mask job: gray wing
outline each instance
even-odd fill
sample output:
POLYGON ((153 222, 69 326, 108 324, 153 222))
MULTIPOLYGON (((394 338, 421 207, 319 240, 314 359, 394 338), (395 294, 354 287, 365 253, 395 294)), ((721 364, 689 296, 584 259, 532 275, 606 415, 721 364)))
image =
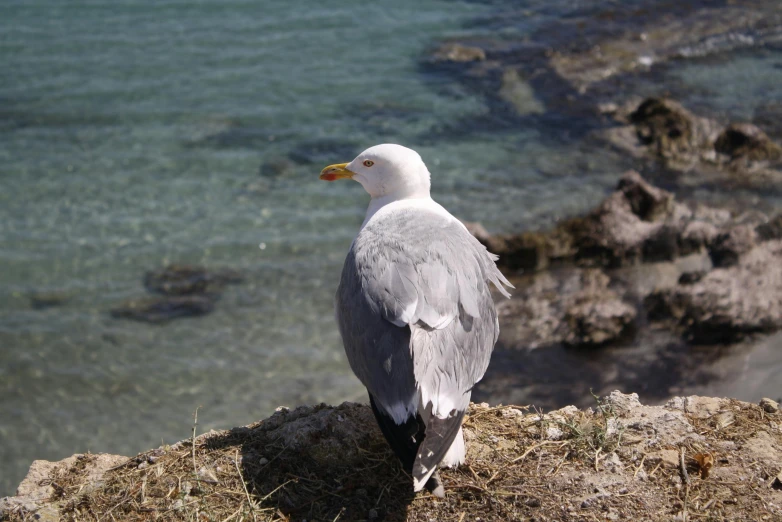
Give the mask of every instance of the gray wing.
POLYGON ((338 320, 348 358, 354 372, 386 411, 402 420, 417 410, 419 394, 425 408, 432 401, 432 413, 446 417, 451 410, 465 408, 471 388, 484 374, 498 334, 498 324, 488 283, 493 283, 507 296, 502 284, 510 285, 495 266, 493 256, 456 221, 427 211, 409 210, 368 224, 357 237, 346 260, 337 297, 338 320))

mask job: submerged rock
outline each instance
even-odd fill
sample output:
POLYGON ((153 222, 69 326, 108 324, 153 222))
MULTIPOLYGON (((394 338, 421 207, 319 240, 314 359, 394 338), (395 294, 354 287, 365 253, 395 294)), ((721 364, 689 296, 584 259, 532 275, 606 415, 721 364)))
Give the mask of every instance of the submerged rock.
POLYGON ((231 269, 209 269, 200 266, 173 264, 160 269, 149 271, 144 275, 144 286, 148 291, 167 295, 218 294, 225 285, 241 283, 244 278, 239 272, 231 269))
POLYGON ((148 297, 129 300, 110 310, 111 316, 115 318, 129 319, 156 324, 168 322, 172 319, 205 315, 213 311, 215 304, 215 297, 206 295, 194 294, 196 295, 168 295, 156 297, 148 297))
POLYGON ((69 293, 62 291, 38 291, 29 295, 29 299, 31 307, 38 310, 65 305, 70 301, 72 297, 69 293))
POLYGON ((485 51, 481 48, 457 43, 445 43, 432 52, 432 60, 436 62, 451 62, 460 63, 478 61, 482 61, 486 59, 485 51))

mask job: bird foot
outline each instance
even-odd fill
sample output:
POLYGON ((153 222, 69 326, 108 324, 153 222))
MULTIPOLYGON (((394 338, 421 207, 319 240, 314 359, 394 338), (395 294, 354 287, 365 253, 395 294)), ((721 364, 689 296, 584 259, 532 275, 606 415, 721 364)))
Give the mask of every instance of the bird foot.
POLYGON ((425 486, 428 491, 433 495, 439 498, 445 498, 445 490, 438 472, 436 470, 435 473, 430 477, 425 486))

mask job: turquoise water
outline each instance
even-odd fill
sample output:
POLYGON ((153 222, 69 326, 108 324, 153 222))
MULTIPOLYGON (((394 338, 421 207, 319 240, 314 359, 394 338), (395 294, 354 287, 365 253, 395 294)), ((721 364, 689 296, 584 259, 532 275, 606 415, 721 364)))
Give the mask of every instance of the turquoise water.
MULTIPOLYGON (((434 174, 434 197, 462 219, 481 221, 493 232, 542 227, 596 204, 627 164, 595 146, 552 139, 533 124, 493 131, 488 103, 450 78, 420 66, 427 50, 444 38, 481 33, 480 20, 496 12, 494 6, 471 2, 402 0, 392 8, 362 2, 136 1, 38 2, 7 1, 0 4, 0 348, 0 495, 10 494, 34 458, 57 460, 78 451, 130 454, 189 436, 193 411, 199 406, 199 431, 246 424, 268 415, 278 405, 365 399, 365 393, 348 369, 333 320, 332 298, 345 252, 362 219, 368 198, 357 184, 319 182, 316 177, 324 164, 349 160, 364 148, 380 142, 398 142, 418 149, 434 174), (143 273, 171 261, 235 268, 246 274, 245 284, 229 287, 211 315, 156 326, 110 318, 109 309, 125 299, 143 296, 143 273), (63 305, 39 310, 31 306, 31 293, 59 291, 70 298, 63 305)), ((524 32, 568 3, 530 3, 529 20, 513 30, 524 32)))

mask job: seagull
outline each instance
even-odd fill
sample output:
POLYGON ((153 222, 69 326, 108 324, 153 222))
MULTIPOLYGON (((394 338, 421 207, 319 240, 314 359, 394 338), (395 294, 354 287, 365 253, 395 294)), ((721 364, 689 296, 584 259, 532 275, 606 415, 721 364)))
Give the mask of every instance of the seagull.
POLYGON ((470 234, 463 224, 430 197, 430 173, 417 151, 395 144, 380 144, 367 149, 350 162, 326 166, 319 175, 322 180, 352 179, 360 183, 371 197, 365 219, 347 254, 336 294, 336 319, 351 369, 368 390, 371 408, 383 435, 412 478, 414 493, 425 488, 440 498, 445 494, 437 468, 458 466, 465 461, 465 445, 461 426, 474 385, 483 377, 500 330, 490 287, 491 282, 506 298, 511 285, 494 264, 497 258, 470 234))

